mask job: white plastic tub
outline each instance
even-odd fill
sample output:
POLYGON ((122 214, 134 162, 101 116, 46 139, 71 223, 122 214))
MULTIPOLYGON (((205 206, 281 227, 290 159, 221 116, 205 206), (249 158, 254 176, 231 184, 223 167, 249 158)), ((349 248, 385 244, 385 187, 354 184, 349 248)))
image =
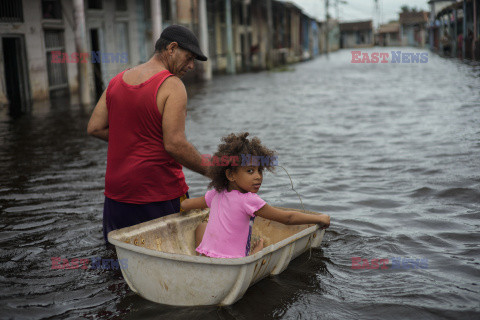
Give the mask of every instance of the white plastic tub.
POLYGON ((126 228, 113 231, 108 234, 108 241, 116 247, 118 259, 127 259, 128 267, 122 270, 124 278, 132 290, 144 298, 159 303, 177 306, 226 305, 232 304, 241 298, 250 286, 269 275, 276 275, 286 269, 290 261, 310 248, 320 246, 324 233, 317 225, 288 226, 258 217, 254 220, 253 235, 261 236, 264 240, 264 249, 254 255, 233 259, 222 259, 196 256, 194 234, 196 227, 208 213, 208 209, 203 210, 193 210, 186 213, 178 213, 126 228))

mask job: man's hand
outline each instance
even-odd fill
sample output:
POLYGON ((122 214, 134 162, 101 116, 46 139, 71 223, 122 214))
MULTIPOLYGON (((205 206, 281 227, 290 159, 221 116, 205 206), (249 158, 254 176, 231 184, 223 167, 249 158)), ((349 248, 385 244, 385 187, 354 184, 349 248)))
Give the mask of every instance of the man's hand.
POLYGON ((106 90, 105 90, 97 103, 96 107, 95 107, 87 127, 87 133, 90 135, 108 142, 109 132, 108 116, 108 112, 106 104, 106 90))

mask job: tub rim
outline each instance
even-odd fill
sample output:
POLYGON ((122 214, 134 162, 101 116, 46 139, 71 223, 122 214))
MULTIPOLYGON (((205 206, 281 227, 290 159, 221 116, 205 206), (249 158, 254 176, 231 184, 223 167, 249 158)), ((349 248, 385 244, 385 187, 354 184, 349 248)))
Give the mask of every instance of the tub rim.
MULTIPOLYGON (((116 239, 117 234, 121 233, 124 228, 115 230, 108 233, 108 241, 117 248, 118 247, 130 251, 154 257, 172 260, 195 263, 222 265, 241 265, 256 261, 260 259, 266 255, 286 246, 293 242, 310 234, 314 234, 317 230, 321 230, 318 236, 323 238, 325 230, 320 229, 319 225, 314 225, 299 232, 272 245, 266 247, 253 255, 237 258, 215 258, 203 256, 194 256, 176 253, 169 253, 155 250, 135 245, 131 243, 127 243, 116 239)), ((278 207, 277 208, 297 211, 301 211, 298 209, 278 207)), ((306 212, 318 214, 319 213, 308 211, 306 212)), ((168 218, 169 216, 159 218, 159 219, 168 218)), ((176 217, 181 217, 181 215, 177 215, 176 217)), ((150 222, 155 220, 151 220, 146 223, 150 222)), ((159 221, 153 222, 158 223, 159 221)))

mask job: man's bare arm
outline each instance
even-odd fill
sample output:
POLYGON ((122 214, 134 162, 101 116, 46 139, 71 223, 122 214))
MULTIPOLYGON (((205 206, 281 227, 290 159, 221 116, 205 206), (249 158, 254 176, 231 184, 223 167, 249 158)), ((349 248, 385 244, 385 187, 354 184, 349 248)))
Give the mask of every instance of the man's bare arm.
POLYGON ((108 116, 108 112, 106 104, 106 90, 105 90, 97 103, 97 104, 88 123, 87 132, 90 135, 108 142, 109 132, 108 116))
MULTIPOLYGON (((185 132, 186 109, 187 103, 187 94, 182 81, 176 77, 169 77, 163 84, 163 89, 168 90, 169 94, 166 100, 162 115, 162 122, 164 146, 166 151, 178 162, 191 170, 206 176, 207 171, 207 167, 201 165, 202 160, 201 155, 190 142, 186 139, 185 132)), ((157 105, 161 103, 157 95, 157 105)))

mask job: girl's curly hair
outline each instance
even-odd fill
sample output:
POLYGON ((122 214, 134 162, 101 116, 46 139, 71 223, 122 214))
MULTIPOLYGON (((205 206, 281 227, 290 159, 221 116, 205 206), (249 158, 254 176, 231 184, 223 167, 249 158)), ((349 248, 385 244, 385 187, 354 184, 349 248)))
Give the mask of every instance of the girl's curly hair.
MULTIPOLYGON (((226 169, 237 170, 238 166, 242 165, 242 159, 244 159, 247 155, 264 157, 264 159, 272 159, 277 153, 273 150, 269 149, 262 145, 260 139, 254 136, 251 140, 247 139, 250 133, 246 132, 236 134, 232 133, 220 139, 225 143, 220 144, 217 151, 213 156, 214 159, 222 159, 222 163, 213 164, 209 168, 208 175, 212 180, 208 186, 208 188, 214 188, 219 192, 228 188, 229 181, 226 176, 226 169), (235 157, 238 161, 234 161, 235 157)), ((272 161, 262 161, 259 165, 260 170, 266 169, 273 173, 275 163, 272 161)))

